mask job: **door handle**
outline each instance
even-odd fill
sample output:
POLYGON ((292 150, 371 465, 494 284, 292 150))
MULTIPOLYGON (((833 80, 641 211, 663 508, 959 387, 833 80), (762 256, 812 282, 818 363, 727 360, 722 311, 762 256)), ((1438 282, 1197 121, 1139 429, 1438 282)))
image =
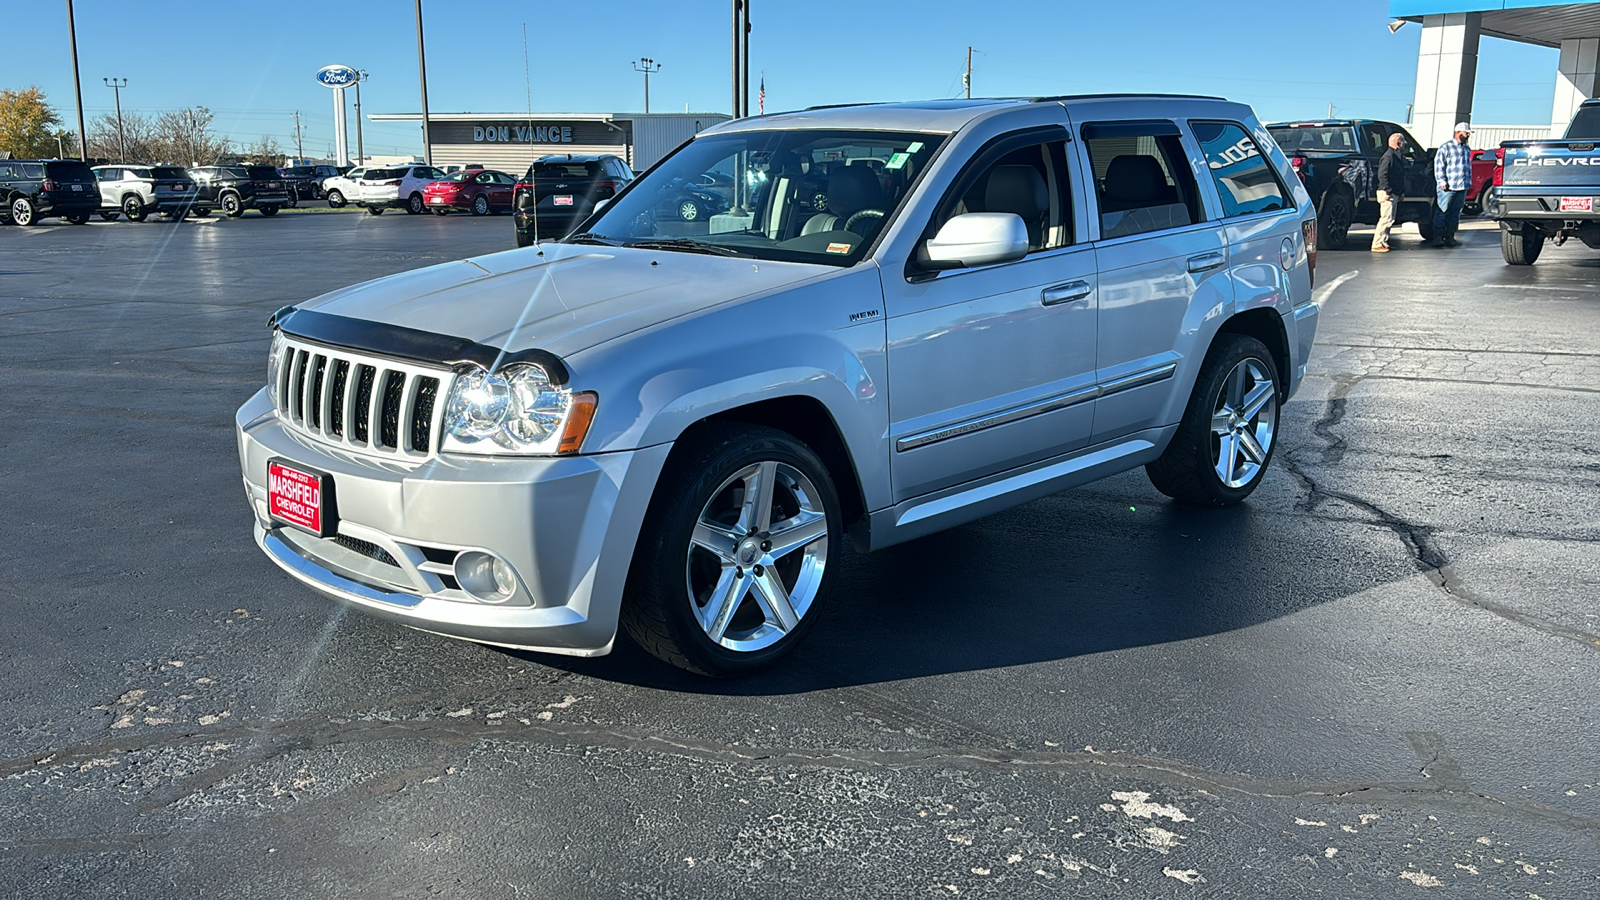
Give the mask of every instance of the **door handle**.
POLYGON ((1079 280, 1044 289, 1041 296, 1041 303, 1045 306, 1052 306, 1086 298, 1092 293, 1093 287, 1086 281, 1079 280))
POLYGON ((1225 255, 1219 251, 1214 251, 1188 258, 1188 272, 1193 273, 1198 273, 1222 266, 1226 260, 1225 255))

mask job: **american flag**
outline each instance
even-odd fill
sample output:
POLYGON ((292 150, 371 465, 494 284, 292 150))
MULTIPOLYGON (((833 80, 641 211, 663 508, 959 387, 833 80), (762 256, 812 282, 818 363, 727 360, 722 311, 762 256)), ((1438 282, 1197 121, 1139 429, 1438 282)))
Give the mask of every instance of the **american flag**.
POLYGON ((758 97, 758 114, 764 115, 765 88, 764 85, 764 71, 761 76, 758 97))

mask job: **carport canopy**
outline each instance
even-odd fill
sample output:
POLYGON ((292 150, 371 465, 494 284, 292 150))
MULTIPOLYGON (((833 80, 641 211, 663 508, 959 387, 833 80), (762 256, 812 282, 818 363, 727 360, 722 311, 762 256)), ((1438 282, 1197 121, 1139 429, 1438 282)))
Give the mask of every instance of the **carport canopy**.
POLYGON ((1390 13, 1398 21, 1418 22, 1423 26, 1414 108, 1414 133, 1431 147, 1449 138, 1453 123, 1470 119, 1475 81, 1479 38, 1484 35, 1560 49, 1551 125, 1553 134, 1560 134, 1583 100, 1597 96, 1597 59, 1600 55, 1600 3, 1565 0, 1391 0, 1390 13))

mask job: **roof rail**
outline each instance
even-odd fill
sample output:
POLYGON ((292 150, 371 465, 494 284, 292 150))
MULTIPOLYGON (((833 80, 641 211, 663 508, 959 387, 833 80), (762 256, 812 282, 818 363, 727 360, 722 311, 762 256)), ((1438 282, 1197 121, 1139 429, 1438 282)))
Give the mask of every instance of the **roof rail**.
POLYGON ((1112 99, 1193 99, 1226 101, 1227 98, 1217 96, 1169 93, 1110 92, 1112 93, 1077 94, 1029 97, 1015 99, 1024 99, 1034 102, 1056 102, 1070 100, 1112 99))
POLYGON ((848 103, 817 105, 804 108, 802 111, 814 111, 831 109, 848 108, 872 105, 878 105, 874 103, 864 102, 859 102, 855 103, 848 103))

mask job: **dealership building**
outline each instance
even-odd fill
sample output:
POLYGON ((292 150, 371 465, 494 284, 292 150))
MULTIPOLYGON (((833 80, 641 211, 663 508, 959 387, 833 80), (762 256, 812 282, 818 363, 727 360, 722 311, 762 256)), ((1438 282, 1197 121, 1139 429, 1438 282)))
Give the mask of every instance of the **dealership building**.
MULTIPOLYGON (((429 113, 427 127, 429 158, 435 167, 478 166, 519 174, 535 159, 556 154, 614 154, 628 161, 635 170, 645 170, 685 141, 706 128, 731 119, 726 113, 604 113, 526 114, 429 113)), ((422 122, 420 113, 370 114, 373 122, 422 122)))

